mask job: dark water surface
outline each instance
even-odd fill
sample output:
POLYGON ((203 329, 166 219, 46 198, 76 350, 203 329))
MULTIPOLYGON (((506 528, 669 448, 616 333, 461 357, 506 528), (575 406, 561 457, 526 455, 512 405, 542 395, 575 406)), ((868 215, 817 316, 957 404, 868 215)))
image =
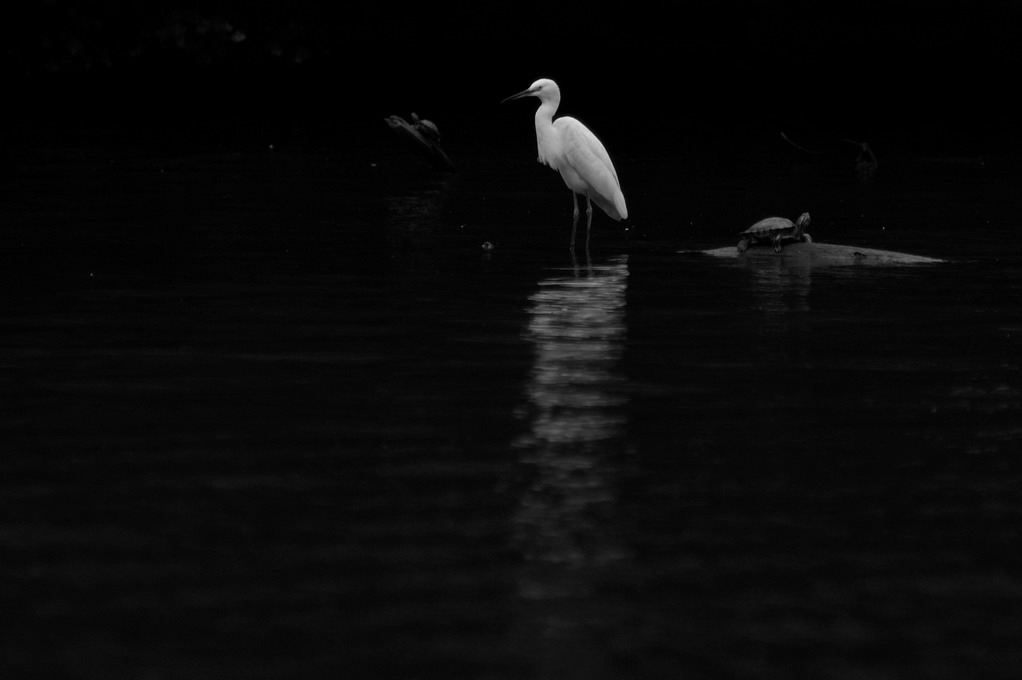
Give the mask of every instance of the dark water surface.
POLYGON ((1022 665, 1022 377, 1022 248, 1018 244, 1019 174, 1008 158, 894 158, 871 183, 859 184, 850 171, 785 156, 622 157, 618 164, 633 217, 627 229, 597 214, 591 253, 569 254, 570 198, 557 176, 533 163, 533 152, 464 155, 458 175, 437 177, 415 159, 270 140, 189 147, 94 140, 24 148, 5 164, 0 200, 0 414, 0 603, 10 624, 0 644, 5 677, 158 678, 871 678, 1013 677, 1022 665), (816 239, 951 258, 936 266, 808 269, 721 262, 678 251, 723 245, 760 216, 812 211, 816 239))

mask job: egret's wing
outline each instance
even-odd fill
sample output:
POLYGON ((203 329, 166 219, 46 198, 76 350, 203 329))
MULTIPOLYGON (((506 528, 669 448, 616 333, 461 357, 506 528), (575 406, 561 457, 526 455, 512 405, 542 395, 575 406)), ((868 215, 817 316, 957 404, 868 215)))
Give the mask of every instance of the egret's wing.
POLYGON ((568 117, 561 117, 554 122, 560 129, 563 156, 565 160, 591 189, 590 198, 609 215, 615 219, 627 218, 627 210, 615 168, 604 146, 596 136, 578 120, 568 117))

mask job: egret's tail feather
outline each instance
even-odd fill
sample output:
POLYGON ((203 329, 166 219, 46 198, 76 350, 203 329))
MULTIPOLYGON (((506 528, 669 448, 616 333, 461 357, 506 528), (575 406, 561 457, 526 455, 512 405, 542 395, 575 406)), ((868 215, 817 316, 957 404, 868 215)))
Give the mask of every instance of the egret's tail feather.
POLYGON ((614 198, 615 198, 615 206, 617 211, 620 216, 619 220, 620 219, 627 219, 628 215, 628 211, 626 205, 625 199, 622 193, 619 191, 614 198))
POLYGON ((625 200, 622 193, 619 191, 609 200, 598 194, 592 195, 592 201, 598 205, 606 214, 615 220, 619 221, 628 217, 628 213, 625 200))

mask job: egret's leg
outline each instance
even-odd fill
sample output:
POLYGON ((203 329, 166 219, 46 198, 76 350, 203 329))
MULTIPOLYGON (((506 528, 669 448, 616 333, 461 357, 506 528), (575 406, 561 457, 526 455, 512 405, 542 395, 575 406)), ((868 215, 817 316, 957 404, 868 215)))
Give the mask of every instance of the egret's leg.
POLYGON ((574 250, 577 222, 580 214, 576 192, 572 192, 573 202, 573 219, 570 246, 570 250, 574 250))
POLYGON ((587 193, 586 200, 587 198, 587 227, 586 242, 586 246, 587 252, 589 247, 589 241, 591 225, 592 217, 592 212, 591 199, 587 193))

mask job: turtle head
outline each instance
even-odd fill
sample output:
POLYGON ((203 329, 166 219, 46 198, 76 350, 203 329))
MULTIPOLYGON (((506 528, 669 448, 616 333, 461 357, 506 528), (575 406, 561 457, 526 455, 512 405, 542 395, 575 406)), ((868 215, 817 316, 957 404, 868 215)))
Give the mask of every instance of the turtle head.
POLYGON ((795 235, 801 235, 807 229, 810 223, 810 216, 808 212, 806 212, 801 214, 795 224, 795 235))

